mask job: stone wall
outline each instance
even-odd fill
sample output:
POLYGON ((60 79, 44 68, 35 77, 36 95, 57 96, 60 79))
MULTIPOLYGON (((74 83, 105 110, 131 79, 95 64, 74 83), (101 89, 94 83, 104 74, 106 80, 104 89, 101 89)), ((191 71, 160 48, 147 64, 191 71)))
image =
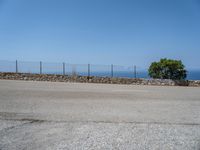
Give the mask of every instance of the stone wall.
POLYGON ((6 73, 0 72, 0 79, 17 80, 22 80, 41 81, 61 82, 71 82, 90 83, 99 83, 118 84, 124 84, 143 85, 152 85, 171 86, 196 86, 200 87, 200 80, 193 81, 193 80, 180 81, 176 81, 165 79, 141 79, 125 78, 121 78, 101 77, 97 77, 91 76, 93 77, 79 76, 58 75, 46 74, 39 74, 19 73, 6 73))

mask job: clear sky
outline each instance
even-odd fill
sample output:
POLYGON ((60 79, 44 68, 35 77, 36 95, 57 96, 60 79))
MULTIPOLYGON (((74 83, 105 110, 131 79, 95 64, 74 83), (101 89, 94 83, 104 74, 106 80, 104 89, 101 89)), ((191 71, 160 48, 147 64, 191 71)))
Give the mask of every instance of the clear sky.
POLYGON ((130 65, 135 64, 142 67, 148 67, 151 61, 156 61, 163 57, 182 60, 188 69, 200 69, 200 0, 0 0, 0 60, 15 60, 36 61, 59 62, 78 63, 109 64, 130 65))

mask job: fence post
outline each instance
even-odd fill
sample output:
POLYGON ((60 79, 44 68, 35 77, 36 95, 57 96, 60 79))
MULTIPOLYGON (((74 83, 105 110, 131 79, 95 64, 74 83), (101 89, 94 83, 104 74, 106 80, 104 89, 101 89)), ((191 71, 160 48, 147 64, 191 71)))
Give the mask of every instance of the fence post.
POLYGON ((16 73, 18 73, 18 61, 16 59, 16 73))
POLYGON ((90 77, 90 64, 88 64, 88 77, 90 77))
POLYGON ((113 77, 113 64, 111 64, 111 77, 113 77))
POLYGON ((77 75, 76 70, 76 64, 72 64, 72 76, 76 76, 77 75))
POLYGON ((63 61, 63 75, 65 75, 65 63, 63 61))
POLYGON ((136 79, 137 78, 136 71, 136 65, 134 65, 134 78, 136 79))
POLYGON ((42 74, 42 61, 40 61, 40 74, 42 74))

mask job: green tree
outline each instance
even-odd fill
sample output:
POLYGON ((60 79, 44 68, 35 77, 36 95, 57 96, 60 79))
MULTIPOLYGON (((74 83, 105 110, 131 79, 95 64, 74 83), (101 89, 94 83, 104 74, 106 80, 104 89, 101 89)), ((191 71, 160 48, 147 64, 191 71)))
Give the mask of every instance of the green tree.
POLYGON ((163 58, 165 59, 160 59, 160 61, 158 62, 153 62, 150 66, 148 70, 149 74, 149 76, 153 78, 164 79, 182 80, 186 79, 187 75, 187 71, 185 70, 185 66, 183 64, 181 60, 175 60, 169 59, 163 58))

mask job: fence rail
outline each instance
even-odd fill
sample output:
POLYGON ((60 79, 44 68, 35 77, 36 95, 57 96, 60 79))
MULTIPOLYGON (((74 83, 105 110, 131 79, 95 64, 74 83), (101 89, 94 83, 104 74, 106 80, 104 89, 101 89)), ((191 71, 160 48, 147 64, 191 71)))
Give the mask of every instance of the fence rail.
POLYGON ((129 66, 121 66, 112 64, 110 65, 105 65, 85 64, 71 64, 63 62, 59 63, 42 62, 42 61, 38 62, 24 61, 17 61, 19 60, 13 61, 6 61, 0 60, 0 72, 6 72, 27 73, 48 74, 73 75, 90 76, 113 77, 117 77, 142 78, 148 78, 147 72, 139 67, 135 65, 129 66))

